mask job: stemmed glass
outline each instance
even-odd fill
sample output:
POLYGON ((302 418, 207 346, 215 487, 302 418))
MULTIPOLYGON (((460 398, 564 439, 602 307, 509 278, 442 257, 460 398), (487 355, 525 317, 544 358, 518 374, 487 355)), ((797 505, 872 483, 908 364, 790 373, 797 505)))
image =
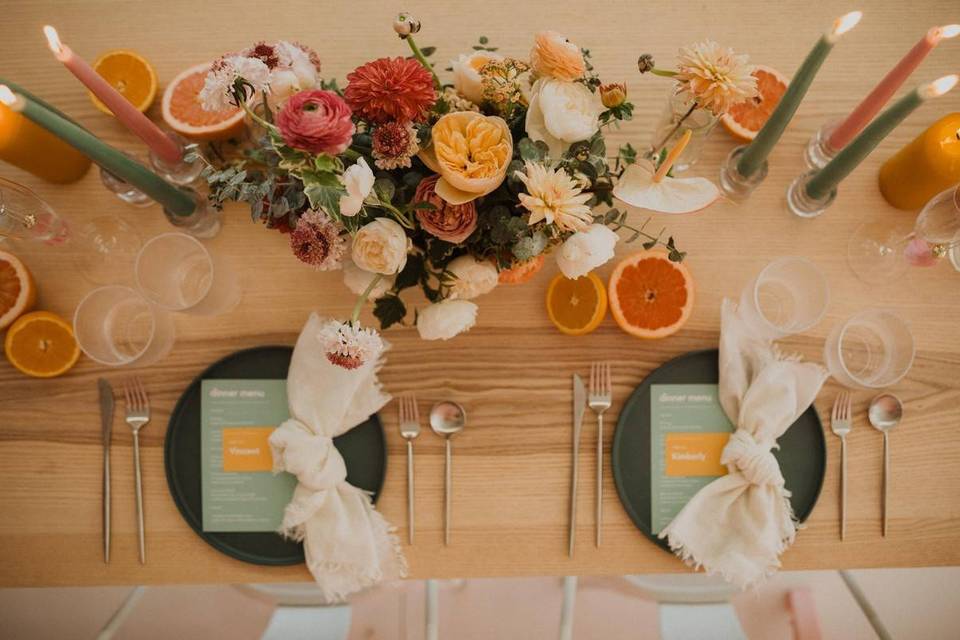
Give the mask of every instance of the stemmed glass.
POLYGON ((0 238, 9 238, 36 241, 49 245, 60 245, 67 241, 69 234, 69 228, 65 220, 58 215, 51 206, 25 186, 0 177, 0 238))
POLYGON ((960 241, 960 184, 933 197, 919 213, 911 230, 895 219, 863 223, 851 236, 848 246, 848 261, 856 276, 864 282, 875 285, 892 282, 910 266, 932 266, 950 253, 953 245, 960 241))

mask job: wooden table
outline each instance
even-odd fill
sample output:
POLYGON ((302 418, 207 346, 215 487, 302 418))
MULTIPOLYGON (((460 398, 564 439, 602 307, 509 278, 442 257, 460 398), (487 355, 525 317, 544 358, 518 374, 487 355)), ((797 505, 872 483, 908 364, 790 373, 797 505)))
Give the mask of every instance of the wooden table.
MULTIPOLYGON (((880 537, 881 438, 864 420, 868 393, 859 393, 850 444, 848 540, 838 540, 838 441, 828 434, 829 465, 819 504, 783 561, 786 569, 960 564, 960 276, 947 265, 913 271, 887 289, 870 289, 853 278, 844 255, 848 236, 864 218, 911 217, 886 205, 875 186, 879 163, 943 114, 960 109, 960 92, 918 109, 844 184, 834 207, 818 220, 801 220, 786 211, 784 188, 803 167, 800 151, 822 122, 842 116, 931 25, 957 21, 956 5, 948 0, 902 5, 865 0, 863 23, 835 48, 771 160, 769 177, 746 206, 719 203, 699 215, 656 218, 689 254, 698 289, 693 317, 681 333, 663 341, 643 342, 624 335, 609 318, 589 337, 569 338, 552 329, 542 303, 553 265, 524 287, 502 287, 481 300, 479 325, 451 342, 420 342, 412 328, 389 331, 392 348, 382 378, 393 394, 416 391, 424 408, 441 397, 459 400, 469 412, 469 425, 456 444, 453 546, 442 542, 442 441, 428 432, 416 442, 418 543, 406 551, 413 577, 598 574, 681 571, 683 564, 642 537, 619 504, 611 474, 605 474, 605 534, 602 549, 592 547, 595 422, 584 426, 577 558, 566 557, 567 496, 570 462, 570 373, 587 373, 591 360, 612 360, 615 384, 613 417, 628 394, 650 371, 673 356, 717 344, 720 299, 734 295, 763 264, 780 255, 804 255, 814 260, 829 276, 833 297, 827 316, 815 329, 785 345, 819 361, 824 337, 839 320, 875 302, 895 309, 911 321, 919 345, 914 367, 895 390, 906 402, 906 422, 892 434, 891 522, 888 538, 880 537)), ((222 318, 178 317, 175 351, 161 363, 141 372, 154 401, 154 422, 143 432, 148 564, 137 565, 130 435, 118 418, 114 429, 113 562, 103 565, 101 546, 101 448, 95 379, 122 377, 85 359, 67 376, 47 381, 28 379, 0 361, 0 586, 292 581, 310 579, 304 567, 264 568, 233 561, 202 542, 180 517, 167 491, 161 451, 169 412, 188 382, 213 361, 238 349, 265 344, 291 344, 311 309, 345 317, 354 301, 335 274, 317 274, 291 258, 284 237, 251 223, 246 209, 230 207, 223 231, 210 246, 232 258, 243 278, 244 298, 240 307, 222 318)), ((110 142, 137 153, 143 150, 118 124, 97 112, 77 83, 46 50, 39 27, 51 21, 77 52, 89 59, 110 48, 133 48, 154 63, 163 82, 184 68, 261 39, 298 39, 318 49, 327 75, 342 79, 351 68, 374 57, 406 54, 390 27, 394 5, 374 2, 177 2, 19 2, 6 5, 0 49, 0 77, 9 77, 68 112, 110 142)), ((552 9, 549 3, 490 2, 459 6, 446 2, 418 2, 412 7, 423 22, 420 45, 437 45, 439 61, 453 57, 486 35, 507 54, 525 55, 537 29, 555 28, 590 50, 605 81, 626 80, 636 109, 634 121, 612 135, 613 143, 645 144, 665 102, 667 81, 636 73, 636 56, 649 51, 666 67, 680 45, 710 37, 790 74, 821 31, 852 6, 839 2, 795 2, 782 6, 753 0, 676 5, 613 2, 552 9)), ((157 208, 129 209, 101 187, 96 170, 77 184, 56 188, 3 164, 0 174, 34 188, 66 217, 78 222, 109 212, 133 223, 144 237, 169 229, 157 208)), ((34 251, 22 253, 40 282, 39 307, 69 316, 89 286, 78 277, 63 254, 34 251)), ((405 460, 393 405, 384 411, 390 458, 380 509, 391 522, 405 526, 405 460)), ((909 84, 956 71, 960 40, 942 43, 909 84)), ((711 178, 734 142, 718 129, 696 171, 711 178)), ((838 389, 830 383, 816 403, 825 416, 838 389)))

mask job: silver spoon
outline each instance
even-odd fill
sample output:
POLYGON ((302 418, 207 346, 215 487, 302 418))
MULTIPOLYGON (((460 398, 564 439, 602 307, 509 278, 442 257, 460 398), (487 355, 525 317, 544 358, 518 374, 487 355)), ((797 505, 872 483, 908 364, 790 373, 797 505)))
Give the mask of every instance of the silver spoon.
POLYGON ((870 403, 868 411, 868 420, 873 427, 883 434, 883 470, 882 493, 882 534, 885 538, 887 531, 888 480, 889 472, 889 449, 888 432, 896 426, 901 421, 903 413, 903 404, 894 394, 884 393, 875 397, 870 403))
POLYGON ((430 413, 430 424, 433 431, 445 438, 445 476, 444 529, 444 546, 449 545, 450 539, 451 505, 452 483, 452 460, 451 437, 462 430, 465 426, 466 414, 462 406, 455 402, 449 401, 442 401, 434 405, 430 413))

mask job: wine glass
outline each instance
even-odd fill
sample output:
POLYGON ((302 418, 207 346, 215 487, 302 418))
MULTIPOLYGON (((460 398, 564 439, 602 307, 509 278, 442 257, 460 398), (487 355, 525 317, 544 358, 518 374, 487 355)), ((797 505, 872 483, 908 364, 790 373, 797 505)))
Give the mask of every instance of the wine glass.
POLYGON ((851 268, 859 279, 869 284, 877 285, 892 282, 910 266, 933 266, 950 253, 953 245, 960 239, 960 185, 956 185, 933 197, 923 208, 910 229, 892 216, 889 220, 865 222, 855 231, 848 244, 848 260, 851 268))
POLYGON ((25 186, 0 177, 0 238, 8 238, 41 242, 48 245, 59 245, 65 243, 69 236, 69 228, 65 220, 58 215, 50 205, 25 186))

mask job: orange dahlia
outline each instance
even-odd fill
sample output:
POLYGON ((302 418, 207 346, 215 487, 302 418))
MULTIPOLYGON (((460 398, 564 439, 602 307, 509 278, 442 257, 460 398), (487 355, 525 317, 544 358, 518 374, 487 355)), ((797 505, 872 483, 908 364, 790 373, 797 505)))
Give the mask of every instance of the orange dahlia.
POLYGON ((381 58, 362 65, 347 75, 348 84, 344 91, 344 96, 354 113, 372 123, 423 121, 436 100, 432 74, 414 59, 397 58, 381 58))

